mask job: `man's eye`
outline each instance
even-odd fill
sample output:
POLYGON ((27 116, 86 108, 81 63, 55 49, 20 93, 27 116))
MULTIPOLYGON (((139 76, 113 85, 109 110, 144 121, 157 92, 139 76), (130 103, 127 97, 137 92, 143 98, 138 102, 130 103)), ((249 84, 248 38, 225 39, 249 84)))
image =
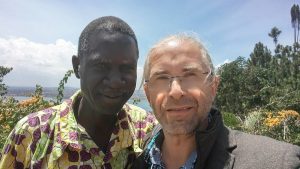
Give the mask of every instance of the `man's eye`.
POLYGON ((98 69, 105 70, 107 70, 109 68, 107 64, 99 63, 94 66, 98 69))
POLYGON ((170 77, 166 75, 162 75, 160 76, 156 76, 155 79, 160 80, 169 80, 170 78, 170 77))
POLYGON ((184 74, 184 77, 193 77, 198 75, 194 72, 188 72, 184 74))
POLYGON ((129 72, 135 71, 135 67, 133 67, 135 66, 125 65, 120 68, 121 72, 126 72, 124 73, 129 72))

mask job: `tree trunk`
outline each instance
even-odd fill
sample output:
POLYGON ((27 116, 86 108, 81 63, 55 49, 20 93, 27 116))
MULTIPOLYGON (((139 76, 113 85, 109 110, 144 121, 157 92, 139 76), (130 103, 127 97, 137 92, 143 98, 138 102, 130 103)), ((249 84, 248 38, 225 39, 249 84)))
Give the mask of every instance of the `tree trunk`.
POLYGON ((296 44, 296 33, 297 35, 296 29, 298 28, 294 27, 294 44, 296 44))

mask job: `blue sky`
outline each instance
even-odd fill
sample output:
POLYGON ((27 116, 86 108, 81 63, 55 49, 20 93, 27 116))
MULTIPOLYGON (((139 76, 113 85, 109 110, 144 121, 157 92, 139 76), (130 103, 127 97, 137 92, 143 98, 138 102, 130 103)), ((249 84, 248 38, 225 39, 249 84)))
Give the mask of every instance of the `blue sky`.
MULTIPOLYGON (((133 28, 138 38, 140 53, 140 57, 138 65, 138 84, 140 80, 144 61, 149 48, 156 42, 165 36, 176 33, 193 31, 197 33, 209 51, 215 66, 233 60, 239 56, 248 57, 257 42, 262 42, 272 50, 274 46, 272 40, 268 35, 272 27, 277 26, 282 32, 279 38, 279 43, 287 45, 293 44, 293 32, 290 21, 290 8, 295 3, 299 3, 299 0, 218 0, 211 1, 197 0, 184 1, 180 0, 176 1, 166 0, 159 1, 123 0, 108 1, 100 0, 96 1, 88 0, 83 1, 75 0, 52 0, 46 1, 32 0, 20 1, 12 0, 6 1, 0 0, 0 65, 12 67, 15 69, 5 77, 4 81, 7 85, 16 86, 33 86, 39 84, 45 87, 56 87, 66 71, 71 68, 71 56, 77 52, 78 37, 85 26, 92 20, 101 16, 112 15, 122 18, 133 28)), ((79 81, 72 77, 67 86, 79 87, 79 81)))

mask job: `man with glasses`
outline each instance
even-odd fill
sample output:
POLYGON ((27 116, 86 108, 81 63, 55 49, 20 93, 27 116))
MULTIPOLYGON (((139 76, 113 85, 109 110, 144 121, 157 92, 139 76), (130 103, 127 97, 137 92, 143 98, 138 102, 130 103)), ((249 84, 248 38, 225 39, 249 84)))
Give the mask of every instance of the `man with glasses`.
POLYGON ((219 77, 214 74, 214 69, 209 54, 200 41, 193 37, 186 35, 173 35, 162 40, 155 45, 150 51, 144 67, 144 89, 148 100, 153 110, 155 115, 161 126, 155 128, 150 137, 144 151, 138 158, 135 163, 134 168, 177 169, 205 169, 236 168, 240 169, 247 168, 263 169, 272 168, 295 168, 300 167, 300 148, 297 146, 281 142, 262 136, 256 136, 232 130, 224 126, 220 112, 212 107, 216 94, 219 81, 219 77))

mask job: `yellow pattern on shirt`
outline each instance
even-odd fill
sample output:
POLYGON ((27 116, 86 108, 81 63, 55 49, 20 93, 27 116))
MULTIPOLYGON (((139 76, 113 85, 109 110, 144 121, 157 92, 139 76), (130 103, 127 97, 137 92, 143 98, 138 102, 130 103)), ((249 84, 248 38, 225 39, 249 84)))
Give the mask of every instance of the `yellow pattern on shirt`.
POLYGON ((69 99, 65 101, 60 105, 35 113, 30 114, 19 121, 9 136, 3 148, 0 164, 0 169, 15 168, 75 168, 114 168, 118 169, 130 167, 137 153, 141 152, 142 140, 146 133, 150 132, 157 122, 152 114, 146 113, 146 111, 133 105, 125 104, 122 109, 118 114, 118 121, 116 122, 114 131, 110 139, 109 146, 105 154, 94 142, 82 126, 77 123, 72 108, 75 100, 81 98, 81 93, 79 90, 69 99))

